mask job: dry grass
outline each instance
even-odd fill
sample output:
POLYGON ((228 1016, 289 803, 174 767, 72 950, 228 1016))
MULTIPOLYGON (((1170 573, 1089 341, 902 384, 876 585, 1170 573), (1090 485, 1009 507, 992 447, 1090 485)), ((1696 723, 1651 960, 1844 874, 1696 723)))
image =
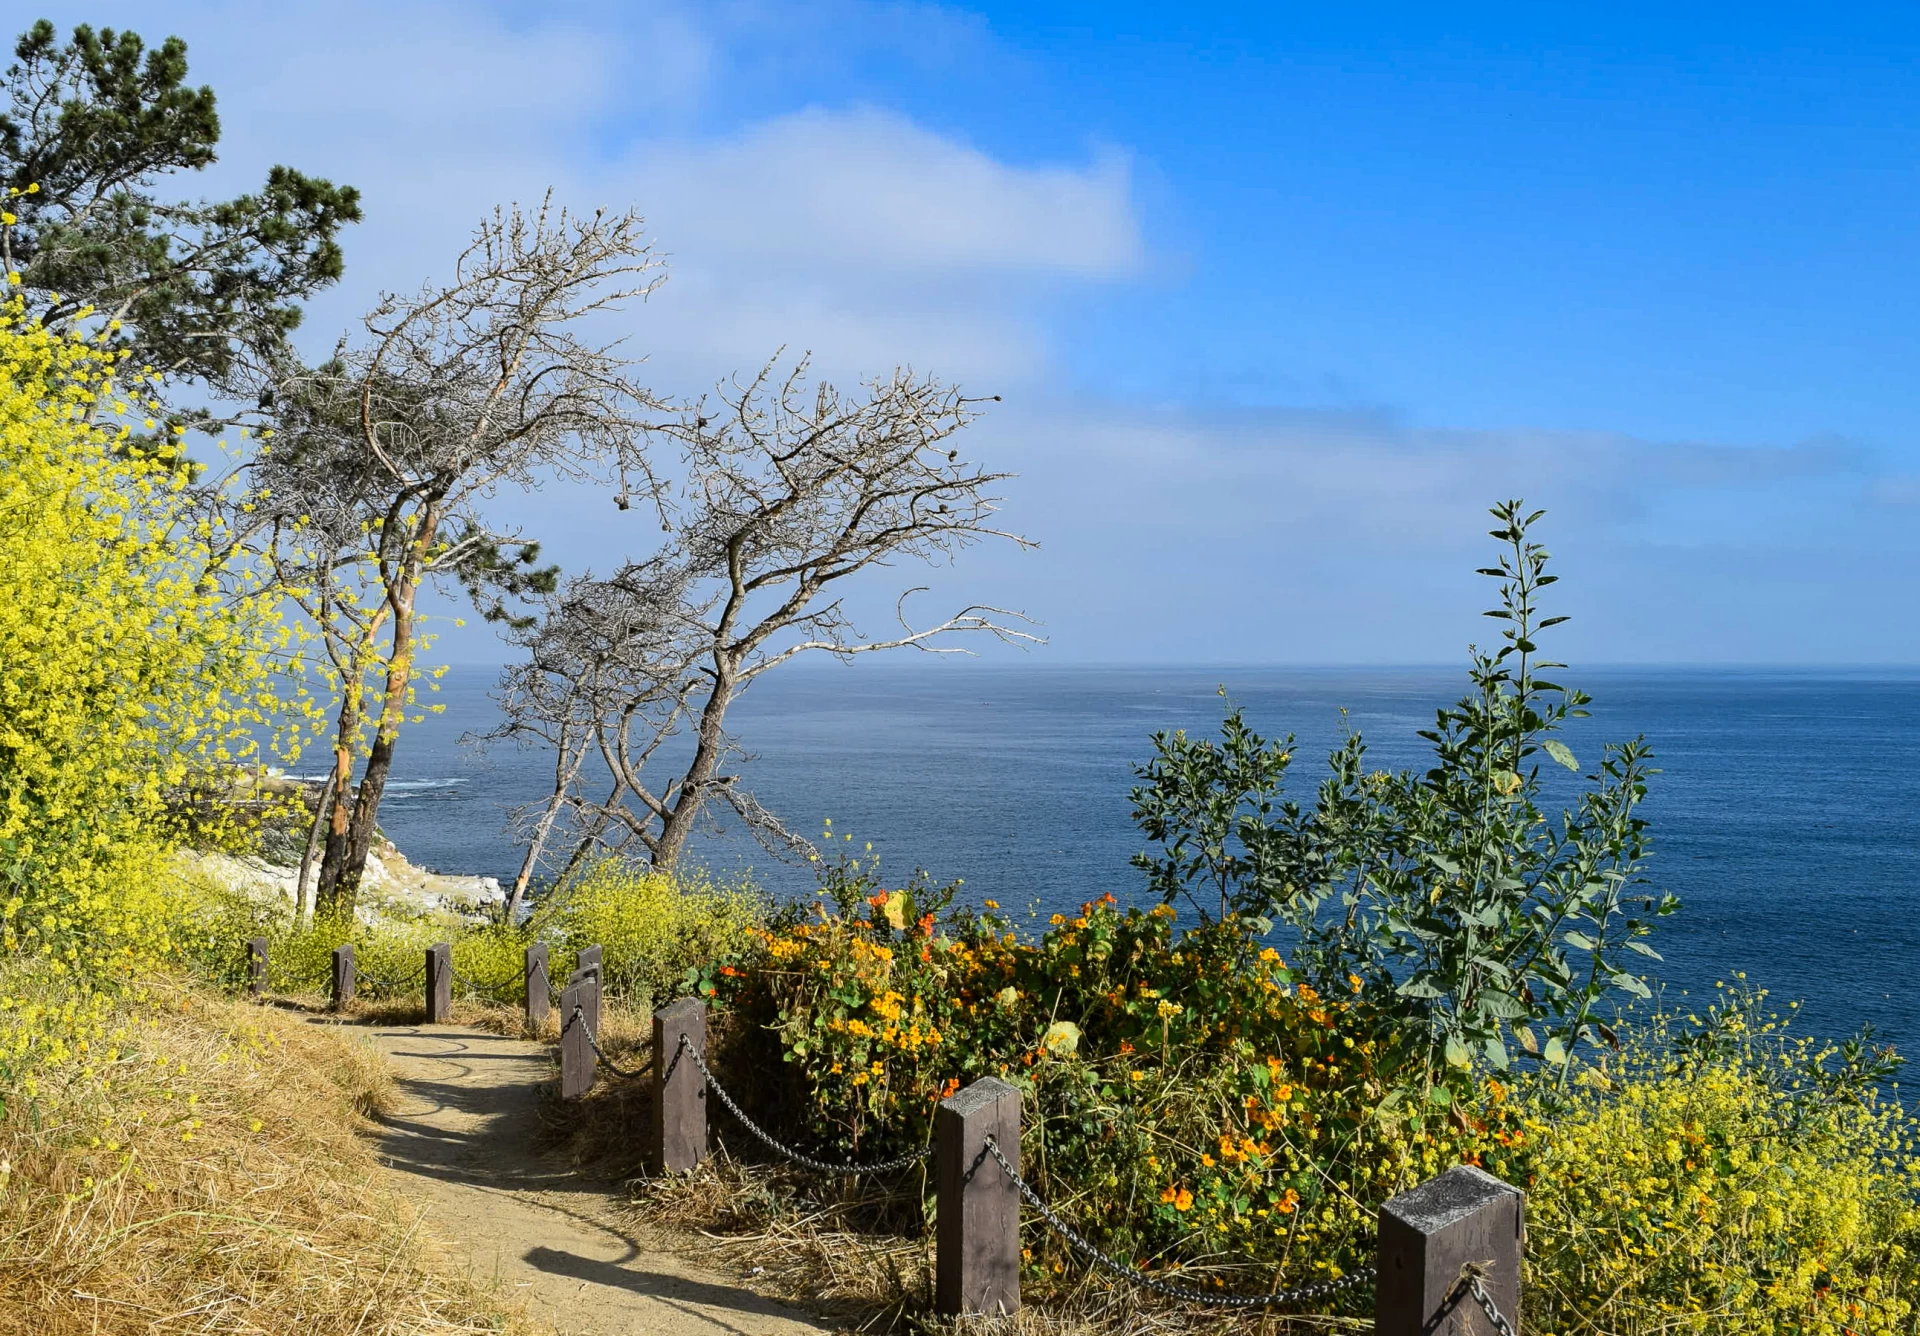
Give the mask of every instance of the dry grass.
POLYGON ((388 1183, 360 1130, 390 1094, 383 1060, 368 1042, 290 1010, 232 1001, 176 982, 162 982, 122 1004, 107 1023, 122 1030, 117 1059, 89 1069, 84 1060, 10 1076, 0 1134, 11 1171, 0 1194, 0 1332, 56 1336, 83 1333, 353 1333, 371 1336, 534 1330, 513 1306, 467 1283, 388 1183))
POLYGON ((1297 1336, 1369 1330, 1372 1323, 1359 1319, 1269 1315, 1169 1304, 1113 1282, 1103 1273, 1084 1270, 1025 1281, 1027 1307, 1011 1321, 938 1318, 932 1311, 934 1248, 929 1234, 878 1232, 870 1221, 904 1216, 899 1196, 913 1197, 921 1184, 909 1176, 891 1198, 857 1180, 838 1180, 841 1194, 829 1201, 817 1196, 823 1184, 812 1175, 736 1160, 722 1144, 709 1164, 689 1176, 631 1180, 628 1210, 636 1223, 700 1236, 708 1243, 707 1257, 724 1261, 763 1292, 818 1312, 844 1330, 865 1333, 927 1333, 931 1336, 1249 1336, 1297 1336))

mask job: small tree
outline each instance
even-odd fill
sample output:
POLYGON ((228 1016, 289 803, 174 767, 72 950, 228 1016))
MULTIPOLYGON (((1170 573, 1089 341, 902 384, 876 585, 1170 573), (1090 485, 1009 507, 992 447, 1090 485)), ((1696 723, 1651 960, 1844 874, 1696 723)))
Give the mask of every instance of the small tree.
POLYGON ((362 342, 342 345, 327 365, 287 378, 275 399, 278 428, 258 478, 281 520, 281 569, 322 631, 342 688, 317 897, 323 911, 351 912, 414 683, 420 642, 419 595, 435 580, 461 583, 491 619, 510 619, 507 600, 552 589, 553 572, 535 567, 536 545, 490 522, 483 503, 501 485, 534 486, 550 478, 651 480, 637 446, 654 398, 629 378, 630 362, 581 336, 581 323, 652 290, 656 265, 635 213, 574 215, 545 206, 532 214, 502 210, 480 227, 448 284, 382 300, 365 319, 362 342), (357 787, 351 773, 363 729, 371 733, 357 787))
POLYGON ((1184 896, 1205 917, 1200 891, 1257 936, 1282 923, 1294 935, 1296 964, 1321 991, 1370 990, 1396 1022, 1394 1038, 1420 1045, 1434 1080, 1483 1064, 1504 1071, 1516 1057, 1506 1042, 1561 1068, 1579 1041, 1612 1042, 1600 1009, 1610 994, 1649 995, 1633 961, 1659 958, 1646 940, 1654 920, 1678 908, 1674 897, 1641 890, 1649 837, 1638 808, 1653 770, 1644 740, 1608 745, 1571 807, 1550 818, 1539 764, 1545 758, 1577 774, 1580 762, 1554 733, 1587 710, 1588 696, 1542 676, 1565 665, 1542 660, 1537 637, 1566 618, 1541 616, 1539 597, 1558 578, 1547 572, 1548 553, 1528 535, 1540 515, 1514 500, 1493 509, 1503 556, 1481 573, 1499 581, 1499 605, 1486 614, 1504 623, 1499 649, 1472 652, 1471 692, 1420 735, 1433 746, 1434 764, 1421 773, 1370 770, 1357 733, 1336 750, 1313 806, 1281 799, 1293 743, 1261 739, 1232 709, 1219 742, 1161 733, 1133 795, 1136 822, 1157 849, 1134 859, 1166 902, 1184 896))
POLYGON ((6 111, 0 115, 0 184, 11 225, 0 236, 0 258, 36 318, 52 326, 68 325, 90 312, 112 325, 110 346, 128 352, 132 368, 151 367, 177 385, 196 380, 220 394, 251 400, 270 384, 301 316, 300 301, 341 277, 340 228, 361 218, 357 191, 277 165, 260 191, 220 202, 178 203, 156 197, 157 178, 176 171, 201 169, 214 162, 220 127, 212 89, 187 86, 186 44, 174 36, 149 51, 137 33, 79 26, 62 46, 51 23, 41 19, 20 37, 5 77, 6 111))
POLYGON ((708 802, 721 800, 772 847, 801 846, 745 789, 728 763, 740 754, 724 723, 729 706, 761 675, 806 653, 842 658, 892 649, 963 652, 949 637, 970 632, 1029 642, 1019 614, 975 604, 934 625, 914 628, 903 615, 910 588, 896 601, 900 632, 876 640, 862 637, 843 606, 845 581, 903 557, 931 562, 950 558, 984 537, 1031 544, 994 525, 994 485, 1008 477, 963 462, 949 440, 973 418, 979 401, 933 379, 900 370, 847 396, 828 384, 810 384, 804 359, 782 377, 771 362, 752 380, 723 389, 718 413, 701 403, 661 429, 683 452, 677 499, 666 504, 671 536, 656 555, 601 577, 581 576, 553 598, 539 626, 524 638, 530 658, 507 672, 503 699, 510 719, 499 734, 553 745, 559 757, 553 793, 536 810, 522 890, 560 813, 572 816, 576 841, 569 868, 594 847, 639 845, 655 867, 673 867, 708 802), (691 751, 662 782, 647 771, 667 741, 685 732, 691 751), (588 750, 605 767, 590 778, 610 785, 606 798, 586 793, 588 750))

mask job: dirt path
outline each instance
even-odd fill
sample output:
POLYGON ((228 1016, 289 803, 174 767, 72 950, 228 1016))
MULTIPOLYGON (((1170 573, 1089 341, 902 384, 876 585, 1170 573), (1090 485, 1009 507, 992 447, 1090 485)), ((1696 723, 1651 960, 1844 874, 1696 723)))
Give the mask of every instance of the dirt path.
POLYGON ((412 1176, 428 1206, 428 1224, 464 1251, 477 1278, 528 1297, 534 1312, 567 1336, 801 1336, 826 1330, 803 1316, 639 1237, 611 1216, 604 1187, 573 1178, 528 1151, 539 1087, 552 1076, 546 1047, 458 1026, 382 1028, 373 1035, 391 1062, 403 1096, 397 1108, 383 1120, 382 1157, 393 1169, 412 1176))

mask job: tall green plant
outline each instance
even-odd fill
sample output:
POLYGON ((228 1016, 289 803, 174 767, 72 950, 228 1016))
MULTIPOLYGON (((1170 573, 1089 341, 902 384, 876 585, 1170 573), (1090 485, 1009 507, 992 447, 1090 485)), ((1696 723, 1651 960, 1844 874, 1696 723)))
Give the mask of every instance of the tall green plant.
POLYGON ((1280 923, 1296 937, 1296 972, 1322 988, 1372 992, 1401 1038, 1424 1039, 1426 1061, 1415 1069, 1428 1085, 1456 1085, 1478 1065, 1506 1071, 1519 1049, 1563 1070, 1578 1042, 1613 1043, 1604 1015, 1610 994, 1649 995, 1634 966, 1659 956, 1646 941, 1653 921, 1677 909, 1677 899, 1643 889, 1649 835, 1640 812, 1653 757, 1643 739, 1607 746, 1570 807, 1548 812, 1541 768, 1546 759, 1579 774, 1580 763, 1556 733, 1586 712, 1589 697, 1544 676, 1565 666, 1542 657, 1538 638, 1566 617, 1542 615, 1540 594, 1555 582, 1546 549, 1528 535, 1543 513, 1513 500, 1493 508, 1502 555, 1480 573, 1498 581, 1498 605, 1486 614, 1504 623, 1497 649, 1471 649, 1471 691, 1420 734, 1433 746, 1433 764, 1422 773, 1369 770, 1364 739, 1352 732, 1330 758, 1330 772, 1311 807, 1280 798, 1292 744, 1264 740, 1230 710, 1219 742, 1162 734, 1134 792, 1135 820, 1158 850, 1135 859, 1165 901, 1216 890, 1220 917, 1237 917, 1251 939, 1280 923))

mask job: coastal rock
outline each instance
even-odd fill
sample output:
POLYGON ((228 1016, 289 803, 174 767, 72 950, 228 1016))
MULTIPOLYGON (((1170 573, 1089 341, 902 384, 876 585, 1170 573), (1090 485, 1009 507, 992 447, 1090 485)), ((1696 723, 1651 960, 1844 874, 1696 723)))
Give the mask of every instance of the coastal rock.
MULTIPOLYGON (((391 918, 416 918, 444 915, 468 922, 496 917, 506 895, 496 877, 441 874, 412 864, 389 840, 377 841, 368 860, 356 915, 365 923, 391 918)), ((183 851, 178 858, 188 872, 208 877, 228 889, 264 900, 279 899, 291 905, 297 895, 298 869, 255 856, 241 856, 215 851, 183 851)))

